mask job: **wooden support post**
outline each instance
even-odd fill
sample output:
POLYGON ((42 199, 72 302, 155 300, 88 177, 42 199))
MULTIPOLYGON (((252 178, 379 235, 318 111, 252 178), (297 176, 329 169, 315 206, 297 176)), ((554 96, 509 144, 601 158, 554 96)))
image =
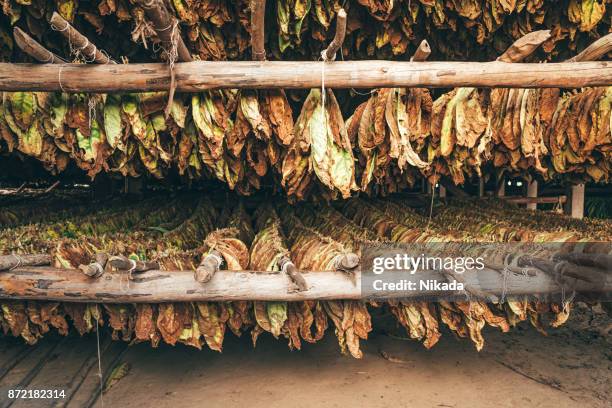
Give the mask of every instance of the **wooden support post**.
POLYGON ((39 62, 55 64, 66 63, 66 61, 45 48, 18 27, 14 27, 13 31, 15 42, 21 50, 39 62))
MULTIPOLYGON (((176 47, 178 60, 184 62, 194 61, 182 38, 178 27, 176 18, 172 17, 166 8, 162 0, 135 0, 135 3, 144 9, 147 16, 152 22, 156 32, 164 47, 169 51, 173 46, 173 41, 176 41, 176 47), (174 31, 175 26, 178 31, 174 31), (175 38, 173 34, 176 34, 175 38)), ((167 88, 167 81, 164 87, 167 88)))
MULTIPOLYGON (((528 181, 527 190, 527 197, 531 198, 538 197, 538 184, 537 180, 533 180, 529 182, 528 181)), ((529 210, 536 210, 537 208, 537 203, 528 203, 525 207, 529 210)))
POLYGON ((585 184, 579 184, 571 186, 571 217, 573 218, 582 219, 584 216, 584 208, 585 188, 585 184))
MULTIPOLYGON (((532 88, 560 87, 575 88, 612 85, 612 62, 589 62, 536 64, 492 62, 408 62, 386 61, 337 61, 326 66, 324 84, 330 88, 419 87, 446 88, 455 87, 532 88)), ((0 63, 0 91, 18 91, 113 92, 126 92, 167 91, 170 78, 170 73, 166 64, 153 63, 141 64, 96 65, 82 64, 26 64, 0 63)), ((175 64, 176 92, 198 92, 211 89, 244 88, 259 89, 280 88, 321 88, 320 62, 298 61, 255 62, 251 61, 196 61, 175 64)))
POLYGON ((425 185, 425 191, 427 195, 432 195, 433 189, 432 190, 432 185, 428 182, 426 182, 425 185))
POLYGON ((80 33, 67 21, 59 14, 57 12, 53 12, 50 22, 54 30, 58 31, 68 40, 70 47, 79 51, 84 56, 90 60, 89 62, 94 62, 98 64, 117 64, 109 56, 100 50, 86 37, 80 33))
POLYGON ((496 196, 502 198, 500 197, 505 197, 506 180, 505 177, 500 177, 502 178, 498 179, 498 183, 496 192, 496 196))
POLYGON ((321 54, 324 61, 330 61, 335 60, 337 51, 340 49, 344 41, 346 33, 347 15, 344 9, 341 8, 337 13, 336 20, 336 29, 334 37, 332 41, 326 49, 321 54))
POLYGON ((124 180, 125 181, 124 186, 124 194, 142 194, 144 186, 144 181, 141 177, 137 178, 131 177, 125 177, 124 180))
POLYGON ((479 184, 478 195, 480 198, 484 197, 485 191, 485 186, 484 179, 481 175, 481 177, 479 177, 479 184))
POLYGON ((250 22, 251 24, 251 47, 252 59, 256 61, 266 61, 265 40, 265 16, 266 0, 251 0, 250 4, 251 16, 250 22))
POLYGON ((446 189, 443 185, 439 184, 439 197, 442 198, 446 198, 447 194, 447 190, 446 189))

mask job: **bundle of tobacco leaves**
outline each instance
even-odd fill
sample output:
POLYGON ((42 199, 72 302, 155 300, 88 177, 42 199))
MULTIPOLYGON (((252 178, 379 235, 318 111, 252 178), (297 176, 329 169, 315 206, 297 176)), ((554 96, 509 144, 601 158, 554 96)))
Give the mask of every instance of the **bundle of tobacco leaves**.
MULTIPOLYGON (((0 232, 0 246, 3 254, 47 251, 53 254, 57 266, 72 268, 91 263, 99 252, 127 256, 134 260, 155 261, 165 270, 193 270, 212 248, 221 253, 229 269, 242 270, 248 268, 272 272, 280 270, 279 260, 287 256, 299 269, 311 271, 335 270, 338 257, 356 249, 360 243, 373 241, 458 243, 473 241, 499 241, 519 238, 523 240, 609 239, 609 222, 588 220, 567 222, 567 218, 552 214, 526 214, 503 204, 481 201, 468 205, 462 202, 452 203, 446 208, 435 208, 433 221, 402 204, 387 200, 351 200, 339 211, 324 205, 302 204, 298 207, 276 206, 266 203, 251 211, 241 205, 226 205, 220 213, 208 200, 190 195, 179 195, 169 200, 147 199, 136 205, 114 201, 103 207, 85 206, 88 210, 71 217, 47 211, 33 224, 6 228, 0 232), (487 219, 509 219, 521 233, 512 235, 506 222, 482 224, 487 219), (569 231, 558 231, 565 223, 569 231), (214 233, 230 230, 232 234, 214 233)), ((5 333, 21 337, 32 345, 52 328, 65 335, 73 328, 81 334, 92 332, 97 325, 109 327, 114 338, 126 341, 175 344, 179 342, 199 348, 206 346, 220 351, 227 328, 236 335, 249 333, 255 344, 259 336, 266 333, 287 339, 290 348, 300 349, 302 341, 315 342, 322 338, 331 318, 342 351, 361 358, 360 340, 365 340, 372 328, 368 307, 388 309, 412 338, 423 342, 425 347, 432 347, 441 336, 441 322, 459 336, 470 338, 480 350, 483 346, 482 328, 487 324, 505 331, 527 319, 542 332, 546 323, 555 328, 568 318, 572 304, 547 304, 526 298, 509 299, 503 303, 468 301, 429 303, 418 301, 388 301, 369 304, 351 300, 289 302, 217 302, 104 305, 49 302, 0 301, 0 325, 5 333)), ((123 273, 107 269, 106 273, 123 273)))
POLYGON ((356 187, 354 179, 354 161, 351 143, 348 136, 342 114, 332 90, 325 90, 325 95, 318 89, 312 89, 305 101, 295 125, 293 141, 289 147, 282 166, 282 184, 290 200, 294 199, 301 200, 313 185, 312 181, 315 175, 321 184, 329 189, 332 197, 339 195, 346 199, 356 187))

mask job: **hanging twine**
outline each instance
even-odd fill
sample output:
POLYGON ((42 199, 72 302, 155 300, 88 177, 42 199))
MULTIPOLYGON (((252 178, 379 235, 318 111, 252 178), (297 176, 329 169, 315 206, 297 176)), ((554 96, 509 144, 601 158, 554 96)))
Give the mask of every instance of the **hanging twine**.
POLYGON ((178 51, 179 33, 178 20, 175 19, 168 27, 158 30, 158 32, 162 32, 171 29, 171 32, 169 48, 162 46, 162 48, 168 60, 168 64, 170 73, 170 84, 168 100, 164 113, 166 119, 170 116, 176 87, 175 71, 174 70, 175 64, 178 58, 178 51))
POLYGON ((91 133, 92 125, 92 118, 95 122, 96 118, 96 103, 95 96, 91 95, 88 95, 88 119, 89 129, 91 133))
POLYGON ((9 271, 11 271, 18 268, 24 264, 24 259, 18 255, 13 253, 11 255, 17 260, 17 264, 9 269, 9 271))

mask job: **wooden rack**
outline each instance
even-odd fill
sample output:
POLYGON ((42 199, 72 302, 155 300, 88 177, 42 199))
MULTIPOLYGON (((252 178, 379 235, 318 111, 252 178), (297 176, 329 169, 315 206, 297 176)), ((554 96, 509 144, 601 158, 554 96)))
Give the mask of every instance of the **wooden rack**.
MULTIPOLYGON (((364 297, 361 286, 362 275, 359 270, 349 273, 336 271, 318 272, 301 271, 308 289, 299 292, 287 274, 279 272, 251 271, 218 271, 208 283, 202 284, 194 280, 194 271, 163 271, 153 270, 141 273, 130 281, 126 273, 117 272, 106 273, 99 279, 89 278, 79 270, 57 269, 49 267, 21 267, 0 273, 0 299, 16 299, 79 302, 136 303, 251 300, 270 301, 290 301, 336 299, 360 299, 364 297)), ((510 270, 507 276, 492 269, 463 275, 461 279, 470 288, 466 293, 486 294, 494 297, 533 294, 545 294, 560 293, 559 283, 551 274, 531 267, 528 274, 518 270, 510 270)), ((608 293, 612 290, 612 277, 609 273, 600 285, 583 278, 575 279, 567 276, 563 279, 571 279, 573 289, 577 291, 608 293)), ((439 296, 444 293, 422 290, 418 290, 407 296, 405 292, 377 292, 377 299, 421 297, 432 295, 439 296)), ((447 275, 437 271, 419 272, 418 279, 433 279, 443 282, 447 281, 447 275)), ((448 292, 450 296, 458 292, 448 292)))
MULTIPOLYGON (((382 61, 287 62, 281 61, 268 62, 248 61, 195 61, 175 64, 176 90, 183 92, 197 92, 209 89, 230 88, 266 89, 271 88, 317 88, 322 85, 324 68, 325 85, 330 88, 417 87, 499 87, 516 88, 555 87, 574 88, 612 85, 612 62, 572 62, 541 64, 495 62, 404 62, 382 61)), ((167 65, 158 63, 89 65, 85 64, 28 64, 0 63, 0 91, 126 92, 162 91, 168 89, 170 78, 167 65)))

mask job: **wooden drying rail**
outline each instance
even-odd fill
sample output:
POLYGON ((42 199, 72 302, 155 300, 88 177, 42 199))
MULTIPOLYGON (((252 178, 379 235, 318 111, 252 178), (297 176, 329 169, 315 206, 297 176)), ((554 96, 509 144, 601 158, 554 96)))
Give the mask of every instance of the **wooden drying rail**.
MULTIPOLYGON (((540 64, 493 62, 404 62, 382 61, 293 62, 276 61, 272 62, 246 61, 196 61, 176 64, 175 68, 177 91, 192 92, 220 88, 316 88, 322 85, 322 63, 325 68, 325 85, 330 88, 419 87, 460 87, 464 86, 524 88, 549 87, 574 88, 612 85, 612 62, 572 62, 540 64)), ((89 65, 85 64, 32 64, 0 63, 0 91, 126 92, 163 91, 168 89, 170 78, 167 65, 158 63, 89 65)))
MULTIPOLYGON (((21 267, 0 273, 0 299, 16 299, 79 302, 137 303, 258 300, 263 301, 289 301, 333 299, 362 299, 361 274, 357 269, 352 277, 343 272, 301 272, 309 289, 305 291, 295 291, 288 276, 280 272, 234 271, 218 271, 210 282, 203 284, 194 281, 194 271, 149 271, 140 273, 137 278, 129 281, 125 273, 107 273, 98 279, 89 278, 78 270, 56 269, 48 267, 21 267)), ((478 284, 466 274, 461 280, 478 292, 500 296, 502 292, 509 296, 516 295, 533 294, 533 288, 537 286, 540 294, 559 293, 559 286, 551 275, 537 269, 530 269, 530 273, 524 274, 519 271, 511 271, 504 283, 504 275, 489 268, 487 275, 480 274, 478 284)), ((612 281, 609 276, 603 285, 595 286, 587 280, 577 279, 574 288, 578 292, 612 292, 612 281)), ((444 283, 447 279, 439 272, 419 272, 419 278, 436 279, 444 283)), ((398 298, 398 292, 379 292, 377 298, 398 298)), ((415 291, 414 296, 440 295, 441 292, 415 291)), ((403 293, 402 298, 408 297, 403 293)))

